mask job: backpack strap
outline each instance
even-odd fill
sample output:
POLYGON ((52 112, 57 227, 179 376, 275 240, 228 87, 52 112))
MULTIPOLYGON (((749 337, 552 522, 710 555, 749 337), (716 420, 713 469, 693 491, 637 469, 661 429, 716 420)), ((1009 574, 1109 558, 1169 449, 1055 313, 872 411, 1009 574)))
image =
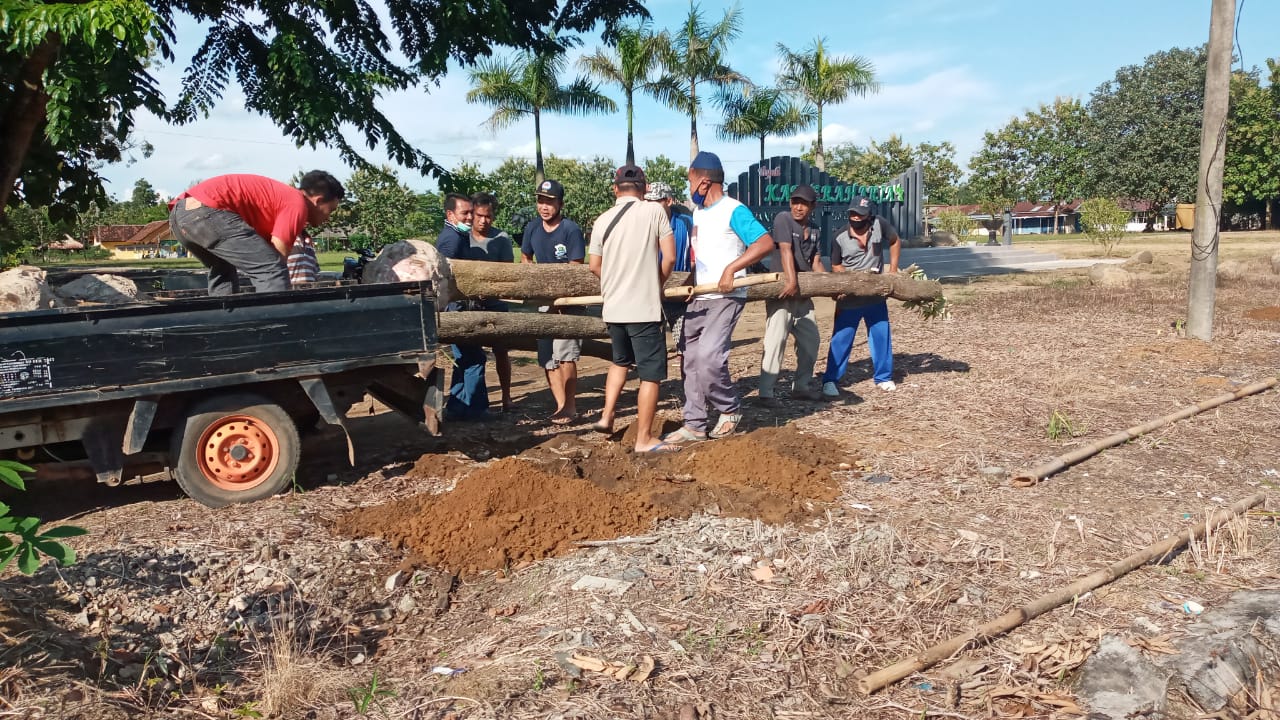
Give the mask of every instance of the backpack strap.
POLYGON ((603 236, 601 240, 602 249, 609 236, 623 216, 635 205, 642 201, 634 201, 623 206, 618 214, 617 214, 606 228, 603 236))

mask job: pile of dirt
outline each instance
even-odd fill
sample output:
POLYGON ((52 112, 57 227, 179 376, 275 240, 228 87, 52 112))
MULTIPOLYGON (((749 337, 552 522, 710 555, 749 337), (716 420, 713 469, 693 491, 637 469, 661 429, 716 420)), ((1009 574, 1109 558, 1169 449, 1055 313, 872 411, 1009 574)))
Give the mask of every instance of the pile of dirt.
MULTIPOLYGON (((635 455, 632 441, 593 443, 568 435, 558 436, 515 457, 503 459, 469 473, 450 493, 420 495, 408 501, 353 511, 339 522, 339 531, 357 536, 376 535, 411 550, 426 563, 465 573, 496 569, 570 551, 580 539, 604 539, 646 531, 656 519, 687 517, 701 510, 776 523, 802 520, 819 514, 840 495, 839 484, 831 475, 839 462, 853 462, 837 443, 784 427, 764 429, 724 440, 697 444, 675 454, 635 455)), ((436 476, 446 465, 424 457, 413 472, 436 476)))
POLYGON ((1265 306, 1252 309, 1245 312, 1245 317, 1256 320, 1269 321, 1280 321, 1280 306, 1265 306))

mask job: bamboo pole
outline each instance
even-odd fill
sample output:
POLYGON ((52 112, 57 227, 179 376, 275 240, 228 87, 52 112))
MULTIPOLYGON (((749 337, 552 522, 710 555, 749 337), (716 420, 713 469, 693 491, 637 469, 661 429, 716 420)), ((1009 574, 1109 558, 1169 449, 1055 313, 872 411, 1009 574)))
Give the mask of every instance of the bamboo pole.
POLYGON ((867 676, 858 682, 858 690, 867 696, 915 673, 922 671, 947 659, 973 642, 985 642, 1105 584, 1110 583, 1149 562, 1160 559, 1191 541, 1192 537, 1199 540, 1232 518, 1243 514, 1266 499, 1265 493, 1257 493, 1238 502, 1226 509, 1217 511, 1172 537, 1154 544, 1107 567, 1089 575, 1066 587, 1043 596, 963 634, 931 647, 915 657, 902 660, 867 676))
POLYGON ((1134 426, 1106 437, 1092 444, 1063 455, 1034 468, 1015 473, 1009 482, 1016 487, 1032 487, 1047 477, 1097 454, 1108 448, 1127 442, 1149 432, 1235 400, 1265 391, 1280 384, 1280 378, 1273 377, 1241 388, 1233 392, 1218 396, 1140 425, 1134 426))
MULTIPOLYGON (((667 299, 686 299, 692 296, 720 292, 717 282, 692 286, 684 285, 663 289, 663 297, 667 299)), ((764 273, 735 279, 733 285, 734 289, 777 282, 781 273, 764 273)), ((586 306, 603 304, 603 295, 587 295, 583 296, 558 298, 551 305, 560 307, 567 306, 586 306)))

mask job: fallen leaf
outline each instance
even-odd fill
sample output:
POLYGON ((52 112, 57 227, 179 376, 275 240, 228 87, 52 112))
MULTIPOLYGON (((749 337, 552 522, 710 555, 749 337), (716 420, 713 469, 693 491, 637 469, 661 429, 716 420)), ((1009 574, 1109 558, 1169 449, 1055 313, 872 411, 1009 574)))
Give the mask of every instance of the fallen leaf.
POLYGON ((639 665, 636 669, 636 673, 630 677, 630 680, 637 683, 642 683, 649 679, 657 666, 653 657, 649 655, 643 655, 639 665))
POLYGON ((569 658, 569 662, 575 666, 581 669, 594 672, 603 672, 608 665, 603 660, 592 657, 575 654, 569 658))
POLYGON ((771 567, 766 566, 764 567, 756 568, 751 573, 752 578, 763 583, 769 583, 775 576, 775 574, 771 567))
POLYGON ((510 617, 516 614, 519 610, 519 604, 511 604, 509 605, 496 607, 492 607, 487 610, 487 614, 492 618, 505 617, 510 617))
POLYGON ((795 614, 800 616, 807 615, 815 615, 824 614, 829 610, 830 604, 829 600, 822 599, 810 603, 795 614))

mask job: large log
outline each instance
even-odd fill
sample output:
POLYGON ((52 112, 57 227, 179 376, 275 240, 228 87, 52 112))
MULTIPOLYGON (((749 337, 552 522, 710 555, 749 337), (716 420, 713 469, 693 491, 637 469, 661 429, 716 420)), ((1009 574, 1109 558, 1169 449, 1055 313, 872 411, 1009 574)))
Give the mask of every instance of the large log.
POLYGON ((609 337, 604 322, 596 317, 547 313, 463 311, 439 313, 437 331, 439 342, 490 346, 494 344, 513 346, 513 342, 520 338, 600 339, 609 337))
MULTIPOLYGON (((581 296, 598 296, 601 292, 598 280, 586 265, 554 264, 540 265, 458 260, 450 261, 456 293, 463 298, 501 298, 549 302, 561 298, 581 296)), ((862 297, 886 297, 906 301, 928 301, 942 296, 942 286, 935 281, 919 281, 904 275, 884 275, 861 272, 801 273, 799 277, 799 297, 814 297, 848 295, 862 297)), ((774 299, 782 285, 781 281, 755 286, 748 290, 748 300, 774 299)), ((674 273, 665 286, 669 288, 686 284, 688 273, 674 273)))

